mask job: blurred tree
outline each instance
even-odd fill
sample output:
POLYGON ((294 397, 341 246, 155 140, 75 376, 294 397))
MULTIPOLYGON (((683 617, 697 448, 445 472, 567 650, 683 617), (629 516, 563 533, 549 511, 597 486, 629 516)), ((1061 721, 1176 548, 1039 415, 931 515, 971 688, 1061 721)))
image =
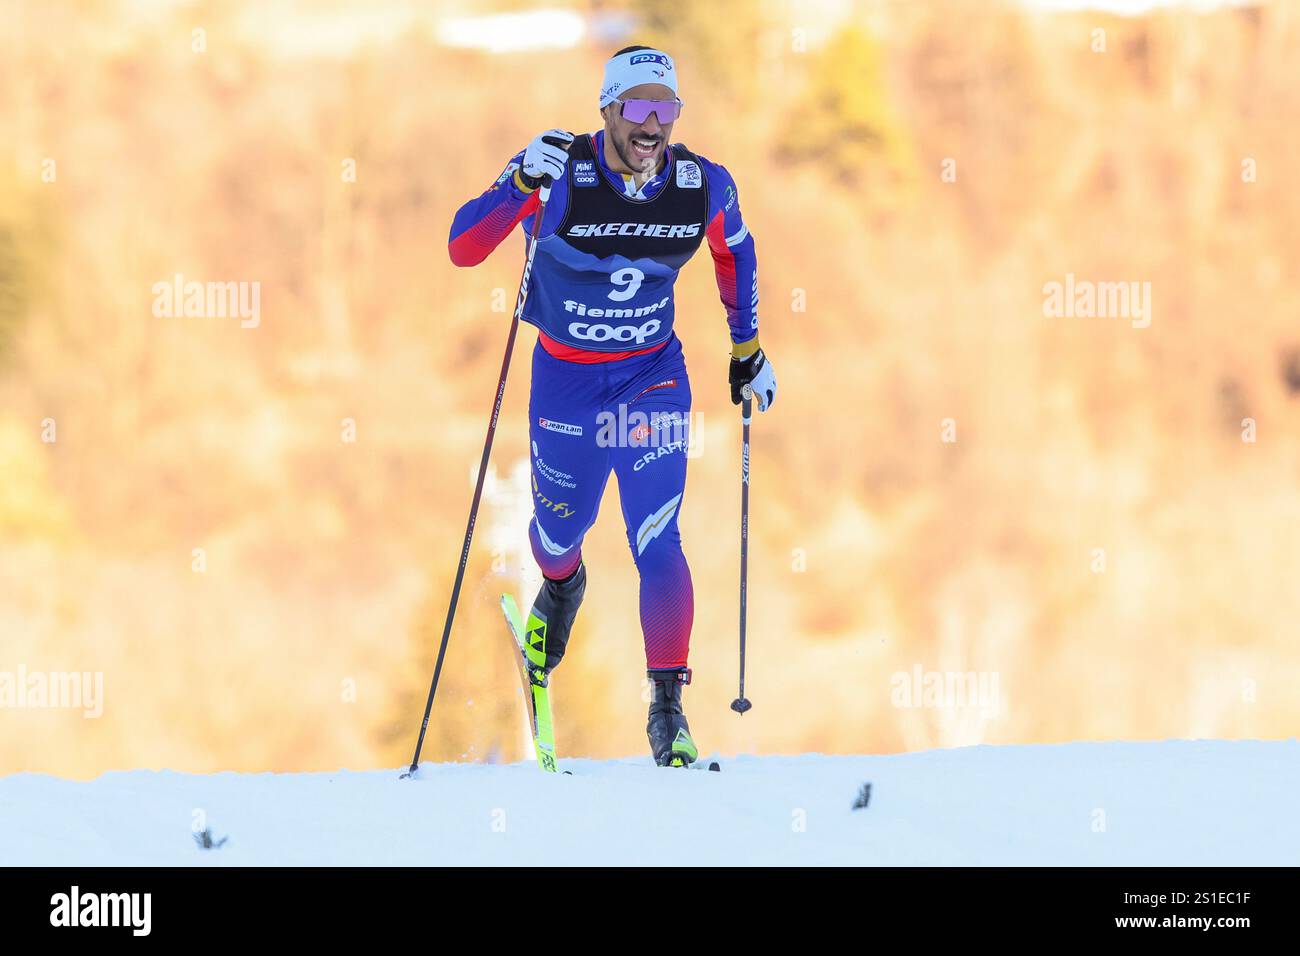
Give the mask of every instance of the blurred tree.
POLYGON ((749 92, 754 81, 756 61, 761 54, 761 40, 769 26, 757 4, 749 0, 715 0, 709 3, 688 3, 666 4, 658 0, 636 0, 632 9, 641 26, 627 42, 659 46, 670 54, 686 72, 683 100, 689 102, 690 90, 707 85, 711 96, 720 95, 747 105, 758 100, 749 92))
POLYGON ((777 134, 775 151, 777 160, 791 164, 814 161, 824 170, 844 182, 857 182, 886 175, 895 185, 913 175, 915 163, 907 133, 892 110, 884 79, 885 55, 882 46, 872 37, 858 27, 845 27, 821 50, 811 54, 807 88, 798 100, 789 120, 777 134))
POLYGON ((6 416, 0 419, 0 536, 13 540, 27 538, 64 542, 72 526, 69 508, 52 485, 45 452, 48 446, 41 446, 34 424, 6 416))
POLYGON ((38 290, 46 285, 41 279, 52 262, 55 252, 52 236, 51 212, 43 209, 12 180, 0 182, 0 373, 11 364, 19 333, 30 312, 38 290))
POLYGON ((26 289, 13 226, 0 220, 0 369, 8 364, 19 324, 26 311, 26 289))

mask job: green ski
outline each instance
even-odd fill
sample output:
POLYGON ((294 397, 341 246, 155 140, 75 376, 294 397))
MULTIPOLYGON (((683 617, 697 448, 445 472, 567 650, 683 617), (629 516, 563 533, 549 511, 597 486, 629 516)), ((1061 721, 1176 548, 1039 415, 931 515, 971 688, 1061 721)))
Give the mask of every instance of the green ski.
POLYGON ((546 659, 545 648, 546 622, 530 613, 526 629, 516 601, 511 594, 503 594, 501 600, 502 608, 519 653, 516 658, 523 687, 525 702, 539 766, 545 771, 555 773, 558 769, 553 736, 547 674, 544 668, 546 659))

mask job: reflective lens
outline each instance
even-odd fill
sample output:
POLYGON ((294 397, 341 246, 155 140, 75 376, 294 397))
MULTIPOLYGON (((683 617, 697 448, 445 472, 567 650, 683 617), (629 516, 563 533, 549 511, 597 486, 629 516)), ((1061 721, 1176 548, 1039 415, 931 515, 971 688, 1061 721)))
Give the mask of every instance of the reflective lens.
POLYGON ((679 117, 682 104, 680 100, 673 100, 669 101, 659 100, 629 99, 631 100, 620 100, 622 117, 631 123, 638 124, 644 123, 652 113, 656 114, 659 123, 663 126, 673 122, 679 117))

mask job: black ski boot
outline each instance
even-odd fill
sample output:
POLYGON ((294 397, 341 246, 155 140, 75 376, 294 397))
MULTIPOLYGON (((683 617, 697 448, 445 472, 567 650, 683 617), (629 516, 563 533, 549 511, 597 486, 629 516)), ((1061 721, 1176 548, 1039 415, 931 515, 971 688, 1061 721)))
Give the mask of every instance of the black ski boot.
POLYGON ((656 763, 661 766, 686 767, 698 757, 697 747, 690 735, 688 723, 682 709, 682 687, 690 682, 691 672, 688 668, 671 670, 648 670, 647 675, 651 682, 652 692, 647 729, 648 740, 656 763))
POLYGON ((578 568, 568 577, 562 580, 545 579, 531 609, 525 628, 525 641, 530 665, 542 664, 547 674, 554 669, 563 657, 573 623, 584 596, 586 581, 585 562, 580 562, 578 568))

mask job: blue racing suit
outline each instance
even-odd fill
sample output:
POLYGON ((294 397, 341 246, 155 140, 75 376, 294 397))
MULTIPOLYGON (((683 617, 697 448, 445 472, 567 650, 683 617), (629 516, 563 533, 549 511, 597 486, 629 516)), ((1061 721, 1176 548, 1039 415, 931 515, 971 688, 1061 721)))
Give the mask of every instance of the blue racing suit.
MULTIPOLYGON (((529 415, 534 512, 529 531, 535 558, 547 578, 562 579, 578 568, 583 537, 593 523, 610 472, 617 476, 628 540, 640 577, 640 616, 648 670, 686 668, 693 613, 693 588, 677 527, 685 486, 692 395, 679 339, 675 336, 673 287, 679 270, 703 242, 708 242, 733 344, 756 338, 758 293, 754 242, 742 218, 735 184, 727 170, 675 143, 666 152, 663 170, 636 190, 631 177, 612 172, 604 160, 602 131, 575 138, 564 177, 554 183, 543 215, 523 319, 540 329, 533 357, 529 415)), ((517 175, 524 154, 520 151, 486 192, 461 207, 450 230, 449 253, 458 266, 481 262, 516 226, 529 235, 540 202, 517 175)))

